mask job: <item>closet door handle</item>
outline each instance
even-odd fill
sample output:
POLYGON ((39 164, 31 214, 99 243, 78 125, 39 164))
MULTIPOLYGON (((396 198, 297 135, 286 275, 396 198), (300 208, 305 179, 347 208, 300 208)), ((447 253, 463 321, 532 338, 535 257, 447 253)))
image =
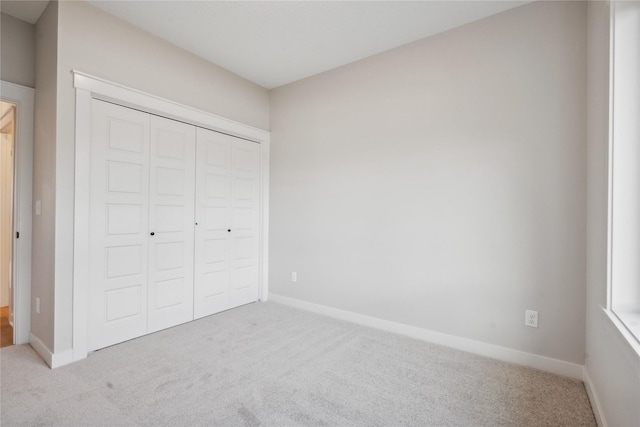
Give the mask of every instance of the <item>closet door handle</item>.
POLYGON ((153 232, 151 232, 150 235, 153 236, 156 234, 153 232))

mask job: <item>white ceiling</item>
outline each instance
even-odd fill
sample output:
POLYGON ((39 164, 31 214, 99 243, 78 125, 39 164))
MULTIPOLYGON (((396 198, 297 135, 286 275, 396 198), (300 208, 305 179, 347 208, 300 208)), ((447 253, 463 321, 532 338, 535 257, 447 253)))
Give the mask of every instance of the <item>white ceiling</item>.
MULTIPOLYGON (((337 67, 530 2, 509 0, 489 1, 232 1, 198 1, 154 0, 150 1, 86 0, 91 4, 264 87, 271 89, 337 67)), ((2 11, 6 12, 4 3, 37 3, 29 1, 13 2, 2 0, 2 11)))

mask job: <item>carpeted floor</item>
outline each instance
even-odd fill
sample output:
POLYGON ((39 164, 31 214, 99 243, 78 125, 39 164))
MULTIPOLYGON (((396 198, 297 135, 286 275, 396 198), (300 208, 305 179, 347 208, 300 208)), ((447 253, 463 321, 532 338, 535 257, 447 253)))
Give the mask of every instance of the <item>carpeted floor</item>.
POLYGON ((581 382, 301 311, 274 303, 256 303, 101 350, 74 364, 50 371, 29 346, 13 346, 0 350, 1 425, 80 425, 279 426, 301 425, 344 426, 595 426, 595 421, 584 387, 581 382))

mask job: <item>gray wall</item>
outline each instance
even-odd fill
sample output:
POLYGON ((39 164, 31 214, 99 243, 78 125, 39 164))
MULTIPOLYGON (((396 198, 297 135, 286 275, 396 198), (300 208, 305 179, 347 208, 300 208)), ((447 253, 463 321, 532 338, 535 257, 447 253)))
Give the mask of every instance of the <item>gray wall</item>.
MULTIPOLYGON (((56 354, 72 348, 73 256, 74 159, 75 141, 75 94, 71 70, 77 70, 234 120, 267 130, 269 125, 269 92, 261 87, 155 37, 84 2, 59 2, 54 34, 57 35, 57 50, 53 39, 52 53, 57 56, 53 70, 47 67, 54 77, 55 120, 51 129, 56 138, 49 141, 53 134, 45 136, 40 132, 41 141, 36 143, 36 156, 48 156, 53 165, 36 177, 34 185, 36 189, 52 188, 46 197, 52 197, 52 210, 47 203, 46 226, 44 217, 41 230, 48 239, 39 238, 37 251, 53 263, 53 267, 39 273, 38 284, 34 284, 32 297, 42 297, 42 308, 48 322, 47 328, 34 328, 40 339, 56 354)), ((43 199, 43 216, 46 204, 43 199)), ((39 265, 35 256, 34 265, 39 265)))
POLYGON ((272 91, 271 98, 271 159, 270 289, 273 293, 397 322, 580 364, 584 363, 586 183, 586 6, 583 2, 536 2, 272 91), (540 311, 540 328, 534 329, 523 326, 526 308, 540 311), (298 271, 298 284, 290 283, 290 272, 298 271))
POLYGON ((55 187, 56 161, 55 156, 56 138, 57 58, 57 34, 58 2, 51 2, 36 24, 36 57, 38 66, 36 72, 34 140, 33 201, 41 200, 41 215, 33 215, 32 260, 32 280, 31 333, 41 340, 49 349, 53 350, 54 338, 53 334, 54 322, 54 293, 55 197, 55 187), (35 310, 35 297, 41 299, 41 310, 39 314, 35 310))
POLYGON ((607 238, 608 190, 609 56, 609 8, 605 2, 588 2, 588 68, 589 72, 588 91, 588 199, 587 210, 588 216, 587 229, 588 237, 587 254, 586 369, 594 385, 608 426, 625 426, 638 425, 640 417, 640 362, 632 350, 605 315, 602 309, 607 303, 607 238))
POLYGON ((2 12, 0 26, 0 49, 2 53, 2 57, 0 61, 0 78, 5 81, 33 88, 35 84, 35 26, 3 13, 2 12))

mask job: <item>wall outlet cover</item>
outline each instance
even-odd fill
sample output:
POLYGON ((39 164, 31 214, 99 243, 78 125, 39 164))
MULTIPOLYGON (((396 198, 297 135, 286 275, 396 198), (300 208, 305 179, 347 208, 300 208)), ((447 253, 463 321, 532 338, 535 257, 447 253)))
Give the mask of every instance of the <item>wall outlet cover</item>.
POLYGON ((538 312, 533 310, 527 310, 529 309, 525 310, 525 325, 531 327, 537 328, 538 326, 538 312))

